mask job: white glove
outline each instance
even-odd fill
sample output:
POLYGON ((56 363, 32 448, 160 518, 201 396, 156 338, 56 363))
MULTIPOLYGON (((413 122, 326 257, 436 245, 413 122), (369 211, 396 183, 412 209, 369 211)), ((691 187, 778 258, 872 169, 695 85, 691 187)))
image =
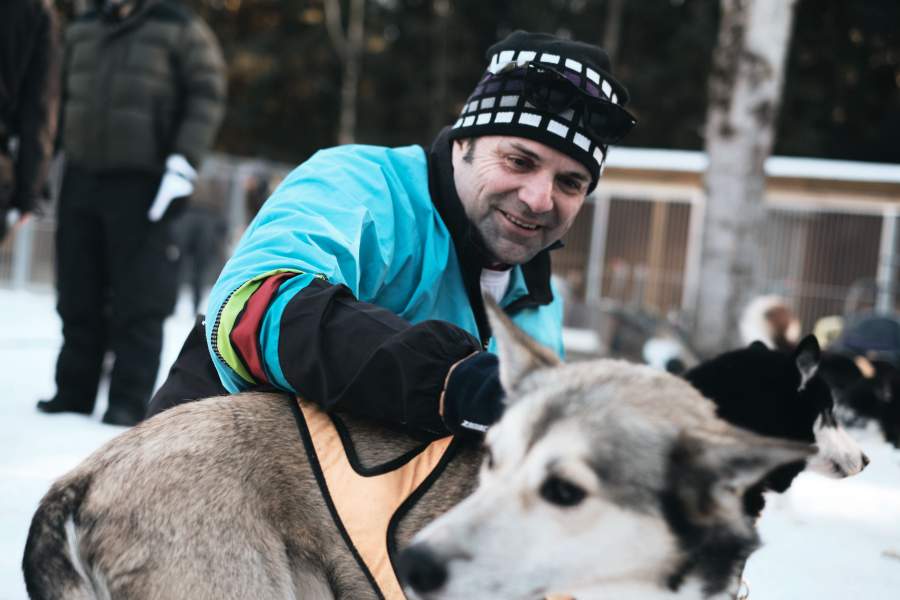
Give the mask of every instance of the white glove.
POLYGON ((166 170, 155 198, 148 212, 149 221, 158 221, 164 214, 173 200, 190 195, 194 189, 194 182, 197 177, 197 172, 188 162, 184 156, 175 154, 168 157, 166 164, 166 170))

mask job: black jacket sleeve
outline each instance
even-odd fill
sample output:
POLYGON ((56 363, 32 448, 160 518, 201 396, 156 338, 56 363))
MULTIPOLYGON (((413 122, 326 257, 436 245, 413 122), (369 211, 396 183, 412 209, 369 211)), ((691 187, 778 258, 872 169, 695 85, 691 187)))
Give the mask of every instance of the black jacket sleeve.
POLYGON ((53 150, 59 106, 60 71, 61 53, 60 49, 58 23, 52 8, 46 3, 39 3, 42 8, 38 17, 34 44, 22 82, 21 95, 17 102, 18 114, 16 119, 18 123, 19 147, 16 165, 16 190, 11 205, 24 213, 34 210, 36 198, 41 198, 53 150))
POLYGON ((195 168, 199 168, 205 154, 211 147, 225 112, 226 81, 225 62, 214 34, 205 23, 198 18, 193 18, 186 30, 178 61, 180 85, 183 95, 181 102, 181 119, 177 129, 172 153, 184 155, 195 168))
POLYGON ((316 280, 292 299, 283 313, 278 351, 285 378, 300 395, 330 411, 337 410, 399 426, 411 432, 446 434, 447 430, 439 413, 439 399, 446 376, 452 364, 482 349, 478 340, 461 328, 446 321, 430 320, 413 325, 384 308, 356 300, 348 288, 316 280))

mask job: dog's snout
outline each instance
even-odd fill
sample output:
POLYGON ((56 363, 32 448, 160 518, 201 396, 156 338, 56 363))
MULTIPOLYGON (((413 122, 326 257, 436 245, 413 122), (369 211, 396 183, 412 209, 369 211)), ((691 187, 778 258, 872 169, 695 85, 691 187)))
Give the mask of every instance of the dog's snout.
POLYGON ((415 591, 419 593, 433 592, 441 588, 447 580, 447 569, 445 564, 441 562, 437 555, 424 544, 418 544, 410 547, 402 552, 399 558, 399 571, 401 579, 415 591))
POLYGON ((862 460, 863 468, 867 467, 870 463, 871 462, 867 455, 864 452, 861 456, 862 460))

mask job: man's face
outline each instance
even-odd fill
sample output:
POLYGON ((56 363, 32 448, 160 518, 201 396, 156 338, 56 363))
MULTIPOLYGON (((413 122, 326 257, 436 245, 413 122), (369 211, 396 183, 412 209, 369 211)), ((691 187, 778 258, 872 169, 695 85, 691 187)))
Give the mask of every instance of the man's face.
POLYGON ((455 186, 467 216, 479 232, 487 249, 497 261, 507 264, 521 264, 527 262, 541 250, 558 240, 568 231, 584 201, 590 182, 590 174, 582 164, 562 153, 538 142, 523 138, 507 136, 485 136, 473 141, 453 141, 453 161, 455 186))

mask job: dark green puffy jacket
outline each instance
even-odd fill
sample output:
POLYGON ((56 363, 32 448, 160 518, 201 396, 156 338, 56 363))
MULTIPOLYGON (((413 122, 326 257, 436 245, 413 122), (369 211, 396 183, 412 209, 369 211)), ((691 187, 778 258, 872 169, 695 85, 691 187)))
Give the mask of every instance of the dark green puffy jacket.
POLYGON ((67 28, 62 143, 68 163, 92 170, 134 169, 163 172, 167 155, 182 154, 197 168, 212 143, 224 113, 225 66, 217 41, 206 24, 186 8, 172 0, 144 0, 136 12, 121 22, 107 20, 97 11, 86 14, 67 28))

